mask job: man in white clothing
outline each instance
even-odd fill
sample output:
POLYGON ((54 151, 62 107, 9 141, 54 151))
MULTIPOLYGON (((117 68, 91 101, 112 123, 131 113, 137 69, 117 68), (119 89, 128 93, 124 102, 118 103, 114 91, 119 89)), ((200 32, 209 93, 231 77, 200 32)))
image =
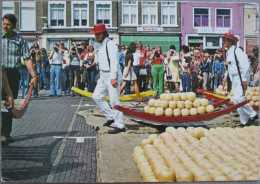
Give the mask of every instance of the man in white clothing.
POLYGON ((108 131, 109 134, 114 134, 122 132, 125 132, 125 127, 123 119, 123 113, 117 110, 113 109, 113 105, 120 105, 120 84, 122 80, 122 75, 119 64, 118 59, 118 49, 115 43, 109 39, 109 35, 105 26, 105 24, 95 24, 93 29, 88 33, 94 33, 97 40, 101 45, 98 54, 97 64, 99 65, 100 74, 100 78, 97 83, 93 96, 93 99, 99 107, 101 111, 108 120, 103 126, 110 126, 114 121, 116 126, 113 130, 108 131), (110 106, 104 98, 108 93, 110 100, 110 106))
MULTIPOLYGON (((227 59, 229 76, 232 82, 232 87, 234 95, 234 103, 236 104, 241 102, 245 100, 245 96, 244 92, 247 88, 247 75, 249 75, 249 63, 247 57, 247 56, 240 48, 236 48, 235 46, 238 40, 234 35, 229 33, 225 33, 223 38, 222 39, 225 47, 228 49, 227 54, 227 59), (238 72, 238 70, 236 61, 235 56, 236 56, 238 62, 239 70, 238 72), (241 79, 240 77, 240 73, 241 75, 241 79)), ((243 106, 237 109, 240 116, 240 119, 242 123, 242 126, 250 126, 258 117, 256 113, 253 109, 250 104, 249 105, 248 103, 243 106)))

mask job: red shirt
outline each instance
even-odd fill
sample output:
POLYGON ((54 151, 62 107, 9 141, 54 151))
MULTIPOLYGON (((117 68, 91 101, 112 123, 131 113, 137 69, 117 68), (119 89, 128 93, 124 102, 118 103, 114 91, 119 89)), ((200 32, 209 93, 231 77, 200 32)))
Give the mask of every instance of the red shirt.
POLYGON ((144 56, 140 58, 139 63, 140 66, 143 66, 144 62, 146 58, 147 49, 141 49, 141 51, 144 56))
POLYGON ((88 52, 88 50, 86 49, 82 52, 81 56, 82 54, 82 61, 85 57, 85 56, 88 52))

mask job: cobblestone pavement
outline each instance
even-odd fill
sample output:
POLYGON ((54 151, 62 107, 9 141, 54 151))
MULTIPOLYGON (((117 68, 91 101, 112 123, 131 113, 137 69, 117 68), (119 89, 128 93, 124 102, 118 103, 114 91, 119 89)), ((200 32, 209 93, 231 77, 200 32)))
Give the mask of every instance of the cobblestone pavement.
POLYGON ((47 93, 37 98, 32 98, 26 113, 21 119, 14 119, 12 136, 15 140, 15 142, 1 148, 1 157, 2 181, 43 183, 48 182, 56 182, 60 183, 69 182, 83 183, 96 181, 97 164, 96 155, 96 130, 91 126, 87 125, 84 118, 76 114, 77 111, 87 109, 86 104, 90 104, 94 102, 89 99, 80 96, 72 97, 68 96, 56 97, 48 97, 47 93))

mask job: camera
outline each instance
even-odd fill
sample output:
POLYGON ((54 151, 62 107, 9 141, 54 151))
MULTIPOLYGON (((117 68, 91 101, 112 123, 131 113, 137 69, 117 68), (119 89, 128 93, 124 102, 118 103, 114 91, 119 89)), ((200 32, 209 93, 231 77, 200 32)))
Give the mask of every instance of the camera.
POLYGON ((58 52, 59 49, 57 47, 53 47, 54 51, 57 52, 58 52))
POLYGON ((83 63, 84 64, 91 65, 92 63, 92 62, 88 60, 84 60, 83 63))
POLYGON ((36 56, 36 53, 34 49, 32 49, 31 52, 31 56, 34 57, 36 56))

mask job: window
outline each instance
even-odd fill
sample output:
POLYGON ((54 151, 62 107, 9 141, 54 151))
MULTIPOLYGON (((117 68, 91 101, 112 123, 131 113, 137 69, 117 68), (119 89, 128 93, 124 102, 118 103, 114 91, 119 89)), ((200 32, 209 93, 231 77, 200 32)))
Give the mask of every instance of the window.
POLYGON ((8 2, 6 1, 2 3, 2 17, 6 14, 10 13, 13 14, 14 14, 14 2, 8 2))
POLYGON ((231 27, 231 9, 217 9, 216 12, 216 23, 217 27, 231 27))
POLYGON ((49 25, 52 26, 65 26, 65 2, 61 2, 61 1, 59 2, 49 2, 50 4, 49 3, 50 12, 49 10, 50 14, 50 20, 49 25))
POLYGON ((130 25, 130 24, 134 25, 138 24, 138 6, 137 1, 123 1, 122 4, 122 24, 125 24, 130 25))
POLYGON ((177 23, 177 11, 176 2, 161 2, 162 4, 161 8, 162 16, 162 24, 165 25, 176 25, 177 23))
POLYGON ((259 30, 259 23, 258 14, 255 14, 255 32, 257 32, 258 34, 259 30))
POLYGON ((36 16, 35 5, 35 1, 22 1, 24 2, 20 2, 20 25, 20 31, 36 31, 36 16), (28 21, 29 20, 31 21, 28 21))
POLYGON ((194 27, 208 27, 209 25, 209 9, 207 8, 194 8, 194 27))
POLYGON ((106 26, 110 27, 112 25, 111 20, 112 15, 111 14, 111 2, 109 1, 99 1, 94 3, 96 3, 96 14, 95 12, 96 19, 96 23, 101 23, 106 24, 106 26))
POLYGON ((88 4, 84 3, 74 3, 72 0, 73 5, 73 9, 72 13, 73 11, 72 17, 73 15, 72 20, 73 21, 72 24, 74 26, 87 26, 88 24, 88 4))
POLYGON ((142 24, 147 25, 154 25, 158 24, 157 21, 157 2, 152 2, 144 1, 146 2, 142 2, 142 24))
POLYGON ((206 37, 206 47, 219 47, 220 45, 220 38, 218 37, 206 37))

